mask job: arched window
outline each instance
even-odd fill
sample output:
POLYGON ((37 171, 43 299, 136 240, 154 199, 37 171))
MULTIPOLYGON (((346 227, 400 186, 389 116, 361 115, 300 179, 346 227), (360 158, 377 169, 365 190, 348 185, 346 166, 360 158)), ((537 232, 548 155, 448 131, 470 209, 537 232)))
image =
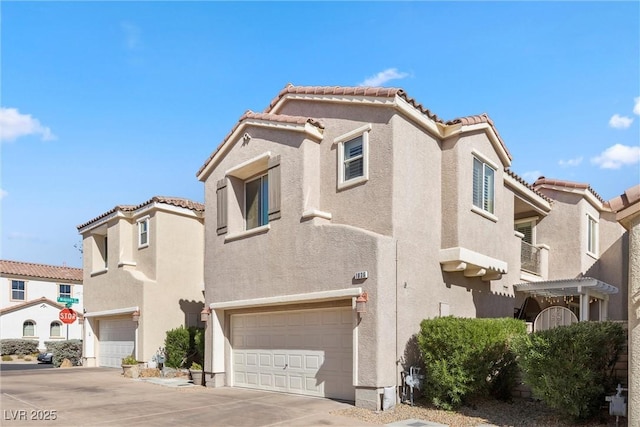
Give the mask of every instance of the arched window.
POLYGON ((50 336, 53 337, 57 337, 62 336, 62 326, 60 322, 55 321, 51 323, 50 328, 50 336))
POLYGON ((23 336, 26 337, 33 337, 37 335, 35 333, 36 329, 36 325, 34 321, 28 320, 23 323, 23 336))

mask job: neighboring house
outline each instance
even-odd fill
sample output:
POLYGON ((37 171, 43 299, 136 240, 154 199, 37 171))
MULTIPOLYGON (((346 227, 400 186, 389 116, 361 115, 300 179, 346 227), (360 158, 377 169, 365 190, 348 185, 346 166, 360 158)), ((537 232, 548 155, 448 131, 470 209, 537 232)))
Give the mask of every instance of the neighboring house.
POLYGON ((85 297, 85 313, 84 365, 89 366, 120 367, 122 357, 133 354, 139 361, 150 361, 164 342, 167 331, 182 326, 201 326, 200 313, 203 307, 204 205, 183 198, 154 197, 138 206, 118 206, 77 227, 83 239, 85 297))
POLYGON ((83 307, 83 278, 82 269, 63 266, 57 266, 5 260, 0 260, 0 281, 2 285, 0 300, 0 338, 27 339, 37 340, 39 349, 44 350, 46 341, 73 339, 82 339, 83 307), (64 324, 59 317, 60 311, 65 308, 65 303, 56 302, 59 297, 78 299, 78 303, 72 305, 72 309, 77 312, 78 319, 70 325, 64 324))
MULTIPOLYGON (((511 155, 490 118, 485 114, 443 121, 400 89, 390 88, 297 87, 288 84, 262 113, 246 112, 196 174, 204 182, 206 211, 205 250, 210 263, 204 265, 206 307, 211 311, 207 325, 205 371, 209 372, 206 385, 247 387, 356 401, 357 406, 379 409, 384 388, 400 384, 401 372, 417 362, 415 340, 421 319, 450 315, 462 317, 509 317, 536 308, 538 313, 550 301, 541 285, 520 293, 515 287, 555 279, 574 279, 592 267, 586 260, 577 269, 557 267, 552 245, 546 246, 542 224, 550 218, 557 202, 510 171, 511 155), (540 301, 521 310, 530 294, 540 301)), ((603 242, 615 241, 623 232, 621 226, 613 238, 600 236, 600 253, 607 251, 603 242)), ((580 288, 599 287, 601 269, 592 273, 597 277, 580 288)), ((582 311, 591 311, 598 303, 585 297, 582 311)), ((605 291, 593 295, 604 298, 617 290, 605 282, 605 291)), ((566 233, 583 232, 581 227, 566 233)), ((581 257, 578 246, 573 256, 581 257)))

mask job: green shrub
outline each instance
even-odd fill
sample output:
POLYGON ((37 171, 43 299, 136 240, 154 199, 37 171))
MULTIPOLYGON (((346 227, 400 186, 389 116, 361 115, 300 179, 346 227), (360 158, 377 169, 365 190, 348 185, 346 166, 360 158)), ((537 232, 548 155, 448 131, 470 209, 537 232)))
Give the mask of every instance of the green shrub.
POLYGON ((2 361, 13 361, 13 358, 9 355, 2 355, 2 361))
POLYGON ((38 353, 38 340, 20 339, 2 339, 0 342, 0 351, 2 355, 27 355, 35 353, 38 353))
POLYGON ((47 351, 53 352, 53 358, 52 362, 55 367, 59 367, 66 358, 71 362, 73 366, 77 366, 81 364, 82 354, 82 340, 74 339, 73 340, 55 341, 46 341, 45 344, 47 351))
POLYGON ((191 370, 197 371, 201 371, 202 370, 202 366, 198 363, 194 362, 192 362, 190 369, 191 370))
POLYGON ((166 353, 165 365, 172 368, 181 368, 186 364, 189 353, 190 345, 190 335, 189 330, 181 326, 166 332, 165 345, 165 355, 166 353))
POLYGON ((190 338, 189 361, 194 362, 201 365, 204 361, 204 332, 203 328, 191 327, 189 329, 188 327, 190 338))
POLYGON ((490 393, 499 398, 508 399, 516 382, 517 366, 514 355, 509 344, 514 336, 526 334, 526 326, 524 322, 514 319, 478 319, 443 317, 422 321, 418 341, 422 357, 425 363, 426 373, 424 390, 426 395, 437 408, 452 409, 462 404, 466 398, 478 393, 490 393))
POLYGON ((571 325, 534 333, 516 340, 515 347, 525 383, 531 387, 534 396, 544 401, 547 405, 556 409, 575 420, 587 419, 597 414, 604 401, 605 394, 613 391, 617 382, 613 375, 613 369, 625 341, 624 330, 620 324, 611 322, 579 322, 571 325))
POLYGON ((129 355, 124 358, 122 358, 121 363, 123 365, 137 365, 138 363, 136 359, 133 355, 129 355))

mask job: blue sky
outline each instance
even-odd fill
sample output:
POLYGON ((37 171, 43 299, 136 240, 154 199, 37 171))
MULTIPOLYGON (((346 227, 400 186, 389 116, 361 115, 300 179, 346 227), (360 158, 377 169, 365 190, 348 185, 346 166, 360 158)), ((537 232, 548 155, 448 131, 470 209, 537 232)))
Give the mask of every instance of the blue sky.
POLYGON ((194 175, 247 108, 261 112, 286 84, 352 86, 366 84, 401 88, 444 120, 487 112, 513 155, 512 169, 530 182, 539 176, 589 183, 605 200, 640 182, 640 2, 282 2, 62 2, 4 2, 0 4, 1 33, 0 146, 1 258, 81 267, 81 253, 73 246, 81 241, 75 227, 121 204, 140 204, 155 195, 180 196, 203 202, 203 186, 194 175))

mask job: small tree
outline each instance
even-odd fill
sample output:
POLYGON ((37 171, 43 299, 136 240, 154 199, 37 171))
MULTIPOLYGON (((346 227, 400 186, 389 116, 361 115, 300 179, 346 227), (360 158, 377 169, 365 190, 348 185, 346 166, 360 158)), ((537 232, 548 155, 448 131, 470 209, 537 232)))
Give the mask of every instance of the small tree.
POLYGON ((166 332, 165 345, 165 352, 166 356, 165 365, 169 367, 178 369, 183 367, 186 364, 189 353, 190 345, 190 332, 182 326, 179 327, 166 332))

